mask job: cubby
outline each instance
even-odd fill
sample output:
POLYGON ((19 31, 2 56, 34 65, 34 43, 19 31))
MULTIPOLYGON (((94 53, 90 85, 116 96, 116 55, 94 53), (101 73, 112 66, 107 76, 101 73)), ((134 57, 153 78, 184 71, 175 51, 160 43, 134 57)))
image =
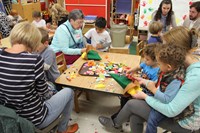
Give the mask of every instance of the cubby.
POLYGON ((40 2, 36 2, 34 3, 28 3, 22 4, 20 3, 16 4, 12 4, 12 9, 13 9, 17 10, 20 16, 24 19, 26 19, 31 22, 33 21, 32 14, 33 11, 41 11, 41 7, 40 2))

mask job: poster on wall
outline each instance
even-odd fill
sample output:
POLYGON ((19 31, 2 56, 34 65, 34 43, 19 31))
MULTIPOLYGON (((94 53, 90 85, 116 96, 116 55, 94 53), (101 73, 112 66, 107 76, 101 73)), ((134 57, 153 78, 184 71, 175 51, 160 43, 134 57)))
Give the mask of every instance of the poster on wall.
MULTIPOLYGON (((148 28, 149 24, 152 19, 151 16, 154 11, 158 9, 159 5, 160 4, 162 0, 141 0, 140 3, 140 7, 139 24, 138 29, 141 30, 148 30, 148 28)), ((189 6, 196 0, 172 0, 172 8, 175 14, 176 20, 177 25, 182 25, 185 18, 188 17, 189 13, 189 6)))

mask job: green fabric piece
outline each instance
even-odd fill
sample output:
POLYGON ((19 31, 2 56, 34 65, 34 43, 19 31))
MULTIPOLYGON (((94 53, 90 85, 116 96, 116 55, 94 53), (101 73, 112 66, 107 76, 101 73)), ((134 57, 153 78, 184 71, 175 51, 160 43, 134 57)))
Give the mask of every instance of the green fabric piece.
POLYGON ((128 84, 132 82, 132 81, 125 76, 123 75, 115 74, 109 73, 109 75, 121 86, 124 90, 128 84))
POLYGON ((95 50, 90 50, 87 54, 88 61, 89 60, 100 60, 103 59, 99 56, 98 52, 94 51, 95 50))

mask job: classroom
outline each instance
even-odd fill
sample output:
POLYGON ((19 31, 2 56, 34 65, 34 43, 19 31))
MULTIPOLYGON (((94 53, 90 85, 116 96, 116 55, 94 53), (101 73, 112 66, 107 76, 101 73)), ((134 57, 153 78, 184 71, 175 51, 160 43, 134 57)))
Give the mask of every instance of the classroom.
POLYGON ((200 0, 194 0, 76 0, 0 0, 0 133, 191 133, 200 133, 200 84, 199 80, 200 74, 200 0))

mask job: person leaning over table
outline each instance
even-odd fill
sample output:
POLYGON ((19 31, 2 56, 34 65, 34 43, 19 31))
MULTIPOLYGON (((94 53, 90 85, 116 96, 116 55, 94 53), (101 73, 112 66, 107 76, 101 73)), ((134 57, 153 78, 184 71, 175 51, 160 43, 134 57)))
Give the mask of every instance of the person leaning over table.
POLYGON ((170 0, 162 0, 162 1, 159 6, 158 10, 156 10, 156 11, 152 13, 152 22, 155 21, 159 21, 161 22, 163 26, 162 33, 163 33, 170 30, 172 26, 172 28, 173 28, 177 26, 175 16, 174 10, 173 12, 172 7, 172 1, 170 0))
MULTIPOLYGON (((181 87, 179 91, 172 101, 168 103, 162 103, 151 96, 149 96, 142 92, 141 91, 132 96, 136 99, 129 100, 119 113, 115 119, 113 119, 103 116, 99 116, 99 120, 102 125, 106 127, 112 127, 119 128, 124 121, 130 120, 131 129, 133 133, 142 133, 143 131, 144 122, 147 121, 151 108, 151 107, 169 118, 167 118, 161 122, 160 122, 159 126, 172 132, 181 133, 186 133, 194 131, 200 129, 200 92, 199 88, 200 84, 199 80, 200 74, 200 62, 198 58, 190 53, 191 47, 193 32, 187 29, 183 27, 178 27, 166 32, 163 36, 168 33, 171 37, 171 43, 167 42, 167 44, 176 45, 183 48, 187 51, 185 59, 184 65, 186 69, 186 74, 185 81, 181 87), (178 115, 190 104, 194 104, 194 114, 193 114, 178 121, 174 121, 173 117, 178 115), (181 34, 181 37, 185 39, 186 42, 181 43, 177 43, 176 36, 181 34)), ((144 84, 149 90, 153 90, 157 92, 157 88, 155 88, 155 83, 141 78, 137 78, 140 84, 144 84)))
POLYGON ((58 128, 58 133, 63 133, 67 130, 69 121, 73 106, 73 90, 69 88, 64 88, 51 97, 45 98, 49 93, 48 88, 44 74, 44 62, 41 56, 34 54, 32 54, 37 48, 41 42, 41 34, 36 26, 27 22, 21 22, 23 23, 16 24, 11 32, 10 37, 12 48, 0 48, 0 104, 10 108, 14 109, 18 115, 27 119, 33 123, 37 128, 42 128, 46 127, 56 119, 62 112, 63 116, 63 120, 59 123, 58 128))
POLYGON ((52 43, 50 46, 54 51, 55 53, 62 52, 65 54, 65 58, 68 65, 73 63, 74 62, 80 57, 81 53, 85 52, 86 50, 87 49, 83 46, 87 43, 85 42, 83 42, 83 37, 81 28, 82 28, 84 21, 84 16, 81 10, 77 9, 74 9, 69 13, 68 20, 64 23, 60 25, 57 29, 53 38, 52 43))

